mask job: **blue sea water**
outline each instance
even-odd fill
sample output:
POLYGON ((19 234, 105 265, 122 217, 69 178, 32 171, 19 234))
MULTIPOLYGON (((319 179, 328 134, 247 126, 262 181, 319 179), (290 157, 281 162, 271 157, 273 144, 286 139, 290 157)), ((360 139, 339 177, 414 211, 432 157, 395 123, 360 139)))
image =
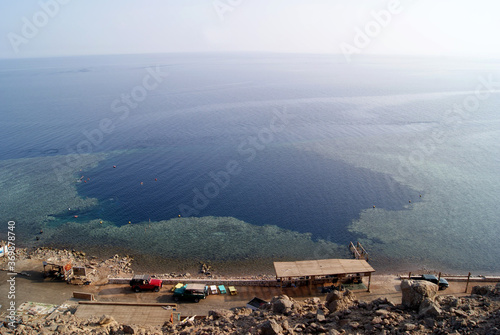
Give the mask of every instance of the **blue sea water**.
MULTIPOLYGON (((0 90, 2 97, 0 133, 0 154, 3 160, 87 153, 108 153, 107 158, 94 168, 79 172, 77 189, 81 197, 98 198, 99 206, 80 214, 79 220, 104 219, 118 225, 168 219, 183 216, 231 216, 255 225, 274 225, 343 244, 363 237, 375 243, 382 241, 373 231, 364 233, 349 227, 372 210, 411 216, 415 209, 440 181, 450 187, 447 172, 416 179, 442 164, 450 164, 458 152, 469 152, 468 143, 439 143, 446 155, 435 154, 428 145, 424 163, 416 164, 413 176, 402 178, 393 168, 400 157, 406 159, 419 136, 428 137, 432 129, 441 129, 454 138, 458 127, 445 125, 447 109, 472 91, 478 84, 478 77, 494 73, 496 62, 418 58, 361 57, 356 63, 348 64, 342 57, 323 55, 227 54, 173 54, 6 60, 0 61, 0 90)), ((489 100, 488 111, 465 119, 477 128, 475 135, 498 132, 498 119, 493 111, 499 95, 489 100)), ((467 172, 471 163, 498 168, 490 153, 479 150, 474 157, 465 157, 461 162, 467 172)), ((498 151, 491 138, 483 137, 477 147, 498 151)), ((497 218, 498 210, 492 210, 485 219, 492 224, 497 218)), ((499 184, 494 173, 490 185, 499 184)), ((69 214, 59 213, 62 219, 69 214)))

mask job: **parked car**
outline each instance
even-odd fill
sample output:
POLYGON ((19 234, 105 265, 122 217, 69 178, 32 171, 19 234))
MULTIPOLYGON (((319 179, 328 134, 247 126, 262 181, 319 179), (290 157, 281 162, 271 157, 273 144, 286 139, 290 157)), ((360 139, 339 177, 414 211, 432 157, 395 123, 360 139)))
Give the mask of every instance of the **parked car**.
POLYGON ((449 284, 446 279, 442 278, 439 278, 434 275, 430 274, 422 274, 424 275, 410 277, 410 279, 415 280, 423 280, 431 282, 437 285, 438 285, 439 290, 444 290, 449 287, 449 284))
POLYGON ((180 300, 191 300, 197 303, 202 299, 205 299, 208 294, 208 287, 204 284, 187 284, 183 286, 174 290, 173 298, 176 302, 180 300))
POLYGON ((139 292, 143 290, 154 290, 152 291, 157 292, 161 289, 162 285, 162 280, 155 278, 153 278, 149 275, 135 275, 130 282, 130 285, 135 292, 139 292))

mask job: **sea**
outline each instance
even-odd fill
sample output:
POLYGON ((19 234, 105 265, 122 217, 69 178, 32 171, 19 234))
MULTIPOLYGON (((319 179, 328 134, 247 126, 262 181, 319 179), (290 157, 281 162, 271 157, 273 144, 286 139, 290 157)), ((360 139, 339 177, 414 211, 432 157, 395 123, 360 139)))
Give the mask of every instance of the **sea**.
MULTIPOLYGON (((178 230, 194 222, 228 220, 251 228, 277 227, 277 234, 293 233, 311 240, 312 246, 322 242, 345 250, 350 242, 364 244, 376 269, 417 268, 462 273, 498 273, 500 269, 500 142, 500 60, 494 59, 358 55, 349 62, 341 55, 238 53, 122 55, 0 60, 0 160, 3 238, 12 219, 23 232, 19 245, 56 245, 106 248, 108 243, 140 253, 145 251, 116 232, 132 227, 149 227, 159 222, 179 222, 178 230), (95 239, 67 238, 69 228, 98 222, 107 228, 95 239)), ((213 236, 205 233, 206 244, 192 259, 218 257, 210 242, 213 236)), ((301 254, 292 253, 293 245, 274 242, 283 259, 301 260, 301 254)), ((317 252, 303 255, 304 259, 327 256, 317 252)), ((230 234, 231 228, 220 228, 217 234, 230 234)), ((253 241, 252 249, 267 242, 253 241)), ((244 242, 232 241, 232 250, 244 242)), ((239 256, 225 256, 238 263, 239 256)), ((172 233, 163 239, 166 246, 172 233)), ((244 257, 253 257, 251 250, 244 257)))

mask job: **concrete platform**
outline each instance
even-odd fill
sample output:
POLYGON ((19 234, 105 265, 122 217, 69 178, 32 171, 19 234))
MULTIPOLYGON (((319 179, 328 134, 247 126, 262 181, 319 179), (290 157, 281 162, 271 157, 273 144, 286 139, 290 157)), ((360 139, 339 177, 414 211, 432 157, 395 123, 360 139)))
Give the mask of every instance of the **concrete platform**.
POLYGON ((79 305, 75 314, 77 317, 87 319, 93 316, 99 317, 103 315, 111 315, 119 323, 143 325, 162 325, 167 321, 169 321, 173 310, 166 310, 159 306, 134 306, 112 305, 79 305))

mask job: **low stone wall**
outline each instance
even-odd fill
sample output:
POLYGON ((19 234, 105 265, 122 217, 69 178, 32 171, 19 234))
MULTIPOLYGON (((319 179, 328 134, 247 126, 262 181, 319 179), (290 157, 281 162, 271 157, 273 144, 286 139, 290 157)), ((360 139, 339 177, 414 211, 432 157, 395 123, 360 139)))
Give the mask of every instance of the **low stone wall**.
MULTIPOLYGON (((500 276, 471 276, 469 280, 471 282, 500 282, 500 276)), ((442 276, 442 279, 443 278, 450 282, 466 282, 469 276, 465 275, 452 275, 450 276, 442 276)), ((401 280, 405 279, 409 279, 408 276, 401 276, 399 277, 401 280)))
MULTIPOLYGON (((168 279, 162 279, 163 285, 175 285, 180 282, 185 283, 201 283, 209 285, 241 286, 255 286, 272 287, 281 286, 281 283, 275 280, 265 279, 258 280, 242 279, 231 279, 191 278, 170 278, 168 279)), ((500 282, 500 276, 471 276, 469 282, 500 282)), ((108 278, 108 284, 124 284, 128 285, 131 279, 132 278, 108 278)), ((443 276, 447 281, 456 282, 467 282, 467 276, 443 276)), ((326 280, 315 280, 313 284, 320 284, 329 281, 325 279, 326 280)), ((400 275, 401 280, 409 278, 400 275)))
MULTIPOLYGON (((298 286, 303 286, 308 285, 309 281, 307 280, 300 280, 280 282, 274 279, 259 279, 261 280, 253 279, 228 279, 198 278, 171 278, 162 280, 163 285, 175 285, 180 282, 185 283, 201 283, 209 285, 241 286, 250 286, 273 287, 278 287, 284 284, 288 286, 292 284, 298 286)), ((129 284, 131 278, 108 278, 108 284, 129 284)), ((316 285, 327 283, 331 283, 331 279, 316 279, 311 282, 316 285)))

